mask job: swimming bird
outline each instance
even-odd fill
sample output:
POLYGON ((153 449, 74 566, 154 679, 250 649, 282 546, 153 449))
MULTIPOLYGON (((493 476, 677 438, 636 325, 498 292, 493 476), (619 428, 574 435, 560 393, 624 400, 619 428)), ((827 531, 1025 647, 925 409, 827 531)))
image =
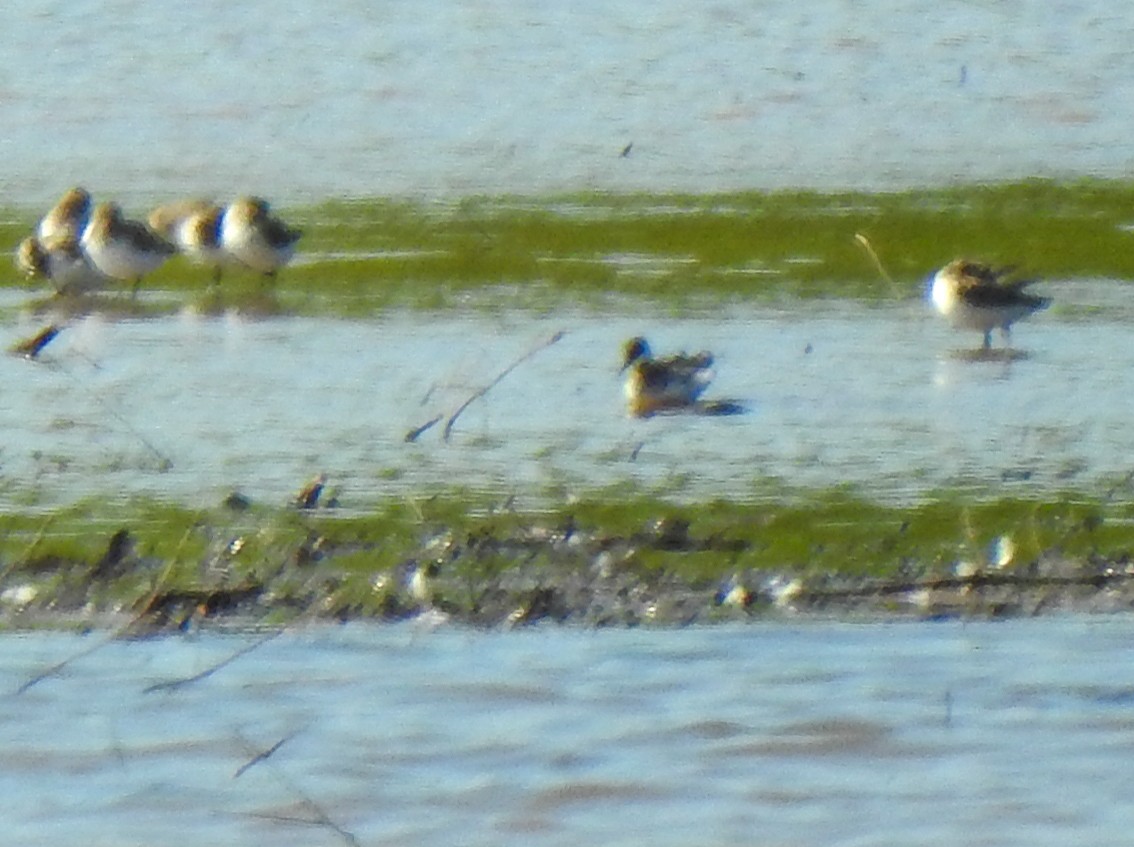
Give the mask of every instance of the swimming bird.
POLYGON ((956 259, 937 271, 932 280, 931 299, 936 309, 956 328, 977 330, 983 333, 983 350, 991 349, 991 332, 999 327, 1006 343, 1010 340, 1010 325, 1050 305, 1050 298, 1029 294, 1024 290, 1036 280, 1010 277, 1013 267, 996 268, 986 264, 965 259, 956 259))
POLYGON ((105 287, 108 281, 106 277, 93 267, 82 250, 78 238, 70 235, 57 235, 45 241, 34 235, 23 239, 16 250, 16 264, 28 277, 44 279, 50 282, 60 295, 80 295, 105 287))
POLYGON ((627 371, 624 389, 630 413, 638 417, 645 417, 660 411, 688 408, 694 404, 714 377, 712 354, 704 351, 690 356, 684 353, 655 359, 646 339, 640 336, 631 339, 623 345, 623 371, 627 371))
POLYGON ((242 197, 230 203, 223 212, 220 228, 220 244, 226 254, 248 268, 272 278, 290 261, 294 254, 296 243, 301 235, 301 231, 291 227, 270 213, 269 204, 259 197, 242 197))
POLYGON ((41 242, 47 242, 57 237, 68 236, 79 239, 90 217, 92 198, 88 191, 81 187, 77 186, 69 189, 56 204, 40 221, 35 233, 41 242))
POLYGON ((134 297, 142 277, 156 269, 177 250, 174 246, 153 232, 144 223, 124 218, 117 203, 106 202, 97 204, 79 243, 90 261, 98 271, 110 278, 131 283, 134 297))

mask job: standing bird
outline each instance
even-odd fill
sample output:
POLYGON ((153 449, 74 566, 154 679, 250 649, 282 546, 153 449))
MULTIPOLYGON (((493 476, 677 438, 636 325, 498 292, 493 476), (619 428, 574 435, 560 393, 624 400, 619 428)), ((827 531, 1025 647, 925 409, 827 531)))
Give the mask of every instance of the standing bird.
POLYGON ((258 197, 242 197, 229 204, 223 212, 220 228, 220 242, 225 254, 248 268, 274 279, 279 269, 286 265, 294 255, 296 243, 301 236, 301 230, 290 227, 270 213, 268 202, 258 197))
POLYGON ((1036 280, 1008 278, 1013 268, 995 268, 989 265, 964 259, 956 259, 937 271, 932 280, 931 299, 936 309, 956 328, 977 330, 983 333, 983 350, 991 350, 991 333, 999 327, 1006 343, 1010 340, 1010 324, 1050 305, 1050 298, 1029 294, 1024 290, 1036 280))
POLYGON ((176 244, 177 240, 177 231, 186 220, 192 215, 218 208, 216 203, 206 198, 187 198, 166 203, 153 208, 147 216, 146 223, 152 231, 166 240, 176 244))
POLYGON ((202 197, 189 197, 184 200, 176 200, 170 203, 163 203, 159 206, 154 206, 146 216, 146 226, 176 247, 180 247, 178 233, 188 219, 202 212, 208 212, 214 209, 219 209, 218 205, 202 197))
POLYGON ((56 204, 40 221, 35 233, 41 242, 48 242, 58 237, 67 237, 80 238, 89 219, 92 203, 91 195, 84 188, 76 186, 69 189, 56 204))
POLYGON ((648 343, 644 337, 634 337, 623 345, 623 371, 627 371, 624 390, 630 414, 639 417, 646 417, 660 411, 675 410, 692 407, 714 377, 712 354, 704 351, 690 356, 684 353, 661 358, 654 358, 648 343))
MULTIPOLYGON (((216 203, 209 203, 186 213, 183 218, 171 223, 166 236, 188 260, 196 264, 203 265, 212 272, 213 286, 220 282, 221 274, 229 260, 220 242, 220 223, 225 211, 216 203)), ((153 219, 150 224, 153 229, 153 219)))
POLYGON ((228 257, 221 244, 221 227, 224 211, 221 207, 215 205, 190 214, 180 222, 174 233, 173 240, 178 248, 190 261, 211 269, 213 284, 219 284, 228 257))
POLYGON ((220 242, 220 226, 224 209, 212 201, 202 198, 191 198, 164 204, 153 209, 146 219, 150 229, 171 243, 191 262, 208 267, 212 272, 213 284, 219 284, 225 262, 225 255, 220 242))
POLYGON ((28 277, 48 280, 59 295, 82 295, 105 287, 108 279, 91 265, 81 248, 78 237, 69 235, 57 235, 45 240, 33 235, 22 240, 17 249, 16 264, 28 277))
POLYGON ((113 279, 131 283, 131 294, 135 297, 142 277, 161 266, 177 250, 169 242, 157 235, 141 222, 125 219, 116 203, 100 203, 95 208, 81 239, 81 246, 93 266, 104 275, 113 279))

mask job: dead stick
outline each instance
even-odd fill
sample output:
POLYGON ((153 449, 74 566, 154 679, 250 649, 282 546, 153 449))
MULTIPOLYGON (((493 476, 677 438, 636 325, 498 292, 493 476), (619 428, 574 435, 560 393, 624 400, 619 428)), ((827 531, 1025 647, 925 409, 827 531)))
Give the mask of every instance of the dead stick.
POLYGON ((57 663, 31 677, 15 690, 14 695, 22 695, 42 681, 59 673, 72 662, 89 655, 115 641, 119 636, 121 632, 116 632, 77 653, 71 655, 57 663))
POLYGON ((21 556, 12 558, 9 562, 0 569, 0 582, 4 581, 10 572, 11 572, 17 567, 21 567, 29 562, 34 551, 39 546, 46 534, 48 529, 55 522, 55 516, 53 515, 48 517, 42 525, 34 538, 21 556))
POLYGON ((404 438, 405 442, 410 443, 415 442, 417 438, 440 421, 444 415, 439 414, 423 424, 408 431, 404 438))
MULTIPOLYGON (((305 826, 329 829, 341 837, 345 842, 353 847, 360 847, 360 843, 355 835, 328 818, 320 817, 314 819, 304 818, 293 815, 249 812, 245 814, 249 817, 274 823, 295 824, 305 826)), ((303 804, 313 811, 316 816, 320 814, 317 807, 313 807, 305 800, 303 804)))
POLYGON ((856 233, 854 237, 857 242, 862 246, 872 260, 881 277, 891 286, 895 293, 900 293, 897 285, 893 279, 886 270, 877 254, 866 236, 861 233, 856 233))
POLYGON ((502 371, 495 379, 471 395, 448 419, 443 431, 443 440, 448 442, 455 422, 461 413, 476 400, 482 397, 500 382, 518 366, 532 357, 537 353, 558 342, 564 335, 564 331, 558 331, 547 340, 532 348, 502 371))
MULTIPOLYGON (((174 465, 172 459, 156 446, 107 401, 96 392, 87 391, 87 395, 99 405, 105 413, 117 420, 127 431, 131 435, 140 441, 160 462, 159 468, 160 472, 164 473, 172 469, 174 465)), ((86 386, 77 376, 58 362, 47 362, 48 366, 65 375, 85 390, 86 386)))
POLYGON ((21 341, 10 348, 10 352, 30 360, 35 360, 40 352, 58 335, 62 328, 55 324, 50 324, 28 339, 21 341))
POLYGON ((234 772, 233 779, 238 778, 255 765, 266 760, 282 747, 285 743, 293 738, 298 734, 298 730, 285 736, 265 750, 258 753, 234 772))
MULTIPOLYGON (((29 678, 14 693, 19 696, 46 679, 57 674, 74 661, 90 655, 117 640, 133 629, 144 616, 148 607, 172 569, 173 564, 190 535, 190 530, 187 530, 174 552, 152 593, 149 601, 144 605, 143 610, 104 639, 91 646, 68 657, 29 678)), ((41 539, 50 524, 50 520, 42 529, 32 546, 24 556, 30 555, 31 550, 41 539)))
MULTIPOLYGON (((306 819, 295 817, 272 816, 272 819, 322 827, 330 830, 336 834, 346 843, 352 847, 360 847, 360 843, 356 835, 333 820, 324 808, 319 804, 280 768, 268 766, 276 777, 293 795, 299 799, 303 807, 312 814, 312 819, 306 819)), ((251 749, 251 744, 237 731, 236 736, 247 749, 251 749)), ((281 740, 276 746, 283 743, 281 740)))
POLYGON ((144 689, 142 693, 150 693, 173 690, 184 687, 207 678, 218 671, 269 642, 283 633, 286 628, 279 628, 258 640, 238 650, 219 662, 192 676, 153 684, 144 689))

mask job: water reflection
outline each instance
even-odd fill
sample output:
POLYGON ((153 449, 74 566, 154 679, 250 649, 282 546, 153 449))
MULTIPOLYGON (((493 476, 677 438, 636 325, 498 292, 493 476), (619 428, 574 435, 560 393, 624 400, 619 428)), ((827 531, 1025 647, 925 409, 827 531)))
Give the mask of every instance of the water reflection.
MULTIPOLYGON (((232 313, 212 319, 188 313, 154 320, 110 320, 95 314, 74 322, 32 362, 4 356, 0 366, 13 390, 2 411, 8 498, 52 504, 112 490, 212 505, 235 489, 259 501, 282 503, 321 472, 347 507, 394 494, 455 485, 522 496, 589 490, 624 483, 690 496, 758 497, 769 479, 807 487, 850 483, 884 497, 901 499, 957 483, 997 491, 1092 485, 1124 466, 1131 452, 1134 392, 1123 389, 1131 373, 1124 321, 1048 313, 1019 330, 1013 352, 970 355, 922 303, 900 301, 877 306, 830 302, 734 307, 728 313, 674 317, 622 314, 391 314, 368 322, 299 318, 249 320, 232 313), (717 375, 704 400, 736 414, 626 417, 619 372, 620 340, 646 331, 667 349, 714 349, 717 375), (493 384, 502 370, 558 332, 563 337, 493 384)), ((4 345, 33 333, 41 319, 28 318, 4 329, 4 345)))

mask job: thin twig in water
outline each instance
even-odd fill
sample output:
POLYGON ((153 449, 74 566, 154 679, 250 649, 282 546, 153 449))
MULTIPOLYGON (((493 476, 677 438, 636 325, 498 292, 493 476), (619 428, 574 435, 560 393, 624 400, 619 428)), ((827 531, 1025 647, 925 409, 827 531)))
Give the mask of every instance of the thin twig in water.
MULTIPOLYGON (((117 640, 132 630, 145 615, 150 604, 159 591, 161 586, 167 578, 182 547, 190 536, 190 530, 187 530, 154 588, 149 600, 143 606, 143 610, 117 629, 102 641, 74 654, 31 677, 14 692, 18 696, 44 680, 57 674, 74 661, 90 655, 117 640)), ((46 532, 49 522, 47 522, 25 555, 25 559, 46 532)))
MULTIPOLYGON (((353 847, 360 847, 360 843, 354 834, 338 825, 330 819, 318 819, 303 818, 291 815, 264 813, 248 813, 250 817, 275 823, 292 824, 330 829, 342 838, 345 842, 353 847)), ((309 806, 312 811, 317 815, 317 807, 309 806)))
POLYGON ((21 695, 39 683, 59 673, 71 663, 77 660, 90 655, 115 641, 119 636, 120 632, 115 632, 85 649, 66 658, 31 677, 15 690, 14 695, 21 695))
POLYGON ((548 339, 529 350, 522 356, 507 367, 489 383, 474 393, 452 413, 446 422, 443 432, 443 440, 448 442, 453 427, 457 419, 469 405, 486 394, 516 368, 539 352, 556 343, 566 334, 562 331, 558 331, 548 339))
MULTIPOLYGON (((87 391, 88 395, 110 416, 119 422, 131 435, 139 440, 160 462, 160 472, 167 472, 173 468, 173 462, 165 453, 160 450, 120 413, 96 392, 87 391)), ((58 362, 53 361, 45 363, 48 367, 52 368, 66 375, 85 390, 85 386, 78 377, 58 362)))
POLYGON ((50 324, 30 338, 21 341, 12 347, 10 351, 29 360, 35 360, 40 352, 58 335, 62 328, 55 324, 50 324))
POLYGON ((442 419, 443 415, 438 414, 427 422, 407 432, 404 438, 405 442, 410 443, 414 442, 421 435, 436 424, 442 419))
POLYGON ((234 772, 233 779, 238 778, 255 765, 266 760, 282 747, 286 743, 298 734, 298 730, 283 737, 264 751, 258 753, 234 772))
POLYGON ((11 558, 0 570, 0 582, 3 582, 10 572, 23 565, 29 561, 34 551, 42 541, 46 535, 48 529, 55 522, 55 515, 50 515, 44 522, 22 555, 11 558))
POLYGON ((242 657, 252 652, 283 633, 286 628, 280 628, 270 633, 258 640, 238 650, 219 662, 192 676, 153 684, 144 689, 144 693, 150 693, 173 690, 187 686, 207 678, 242 657))
MULTIPOLYGON (((360 843, 356 835, 343 827, 332 819, 329 814, 280 769, 269 765, 270 769, 280 781, 301 803, 304 808, 313 816, 309 819, 288 816, 270 815, 255 815, 258 817, 285 822, 316 826, 331 830, 351 847, 360 847, 360 843)), ((252 745, 237 732, 237 737, 251 753, 252 745)))
POLYGON ((896 283, 886 270, 867 237, 861 233, 856 233, 854 238, 864 249, 873 262, 880 275, 891 287, 895 294, 900 294, 900 291, 896 283))

